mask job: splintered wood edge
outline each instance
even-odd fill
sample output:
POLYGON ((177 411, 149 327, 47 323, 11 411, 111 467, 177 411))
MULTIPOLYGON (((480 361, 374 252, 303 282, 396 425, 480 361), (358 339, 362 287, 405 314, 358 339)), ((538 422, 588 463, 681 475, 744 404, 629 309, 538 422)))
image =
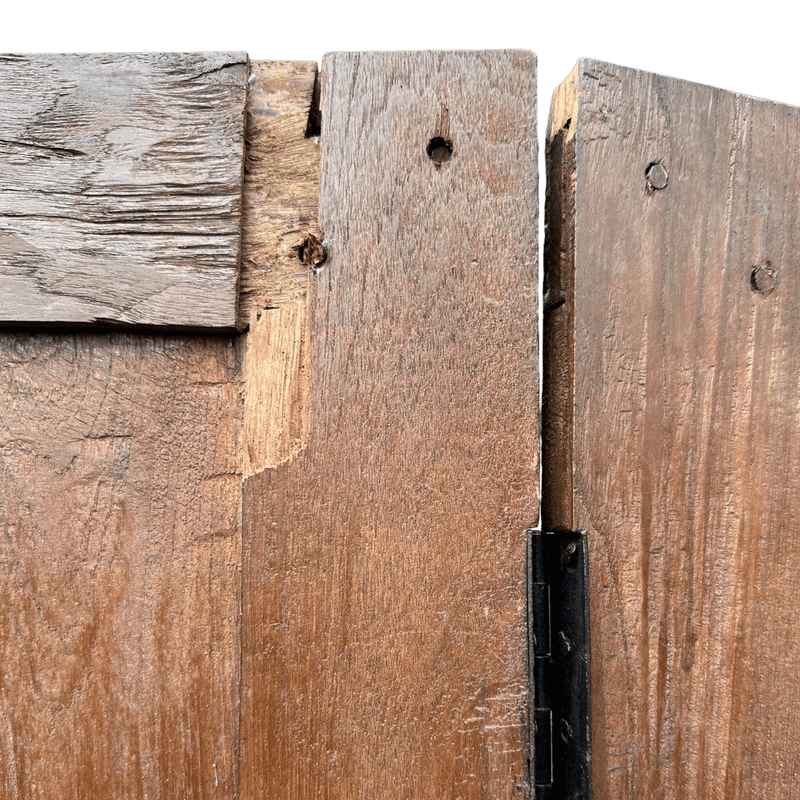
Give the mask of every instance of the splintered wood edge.
MULTIPOLYGON (((547 139, 549 141, 564 127, 568 120, 576 120, 577 111, 579 71, 583 62, 579 61, 570 73, 554 91, 551 103, 548 125, 547 139)), ((570 125, 568 135, 570 139, 575 136, 576 125, 570 125)))
POLYGON ((300 258, 305 242, 319 242, 318 217, 320 173, 319 138, 309 135, 310 121, 316 115, 317 62, 251 62, 247 108, 247 145, 243 207, 243 248, 239 291, 240 303, 239 326, 247 329, 243 351, 244 394, 242 463, 243 479, 291 460, 307 446, 311 417, 311 376, 307 301, 310 269, 300 258))
POLYGON ((575 183, 577 162, 575 134, 578 120, 578 84, 583 61, 579 61, 571 72, 554 92, 551 103, 546 144, 546 232, 543 263, 544 271, 543 324, 542 421, 542 492, 543 523, 547 529, 573 530, 573 474, 574 331, 575 183))

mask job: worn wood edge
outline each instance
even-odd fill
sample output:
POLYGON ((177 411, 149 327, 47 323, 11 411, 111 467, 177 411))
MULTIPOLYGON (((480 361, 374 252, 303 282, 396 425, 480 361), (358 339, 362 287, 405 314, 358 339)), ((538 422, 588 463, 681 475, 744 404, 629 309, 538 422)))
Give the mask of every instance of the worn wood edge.
MULTIPOLYGON (((547 140, 549 141, 564 127, 566 122, 573 119, 577 113, 578 82, 580 70, 586 60, 579 60, 571 72, 554 91, 552 95, 548 121, 547 140)), ((570 125, 568 129, 570 139, 574 137, 575 127, 570 125)))
POLYGON ((311 380, 308 308, 309 264, 301 258, 306 242, 319 243, 318 223, 320 160, 318 137, 308 135, 317 111, 318 79, 316 62, 251 62, 248 85, 242 245, 243 249, 239 289, 240 302, 239 325, 246 330, 243 345, 243 416, 242 467, 244 479, 289 461, 307 446, 311 420, 311 380))
POLYGON ((545 206, 546 233, 544 246, 542 416, 542 514, 544 530, 573 530, 573 437, 574 359, 575 184, 577 167, 575 134, 578 120, 578 83, 582 62, 578 62, 573 70, 554 92, 551 104, 545 149, 546 193, 545 206))

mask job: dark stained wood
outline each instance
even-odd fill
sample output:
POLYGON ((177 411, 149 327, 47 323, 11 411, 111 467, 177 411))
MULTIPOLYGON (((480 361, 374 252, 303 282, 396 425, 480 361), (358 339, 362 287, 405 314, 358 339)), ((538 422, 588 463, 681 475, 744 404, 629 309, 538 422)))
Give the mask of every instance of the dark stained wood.
POLYGON ((247 59, 243 53, 0 56, 0 323, 105 323, 193 329, 236 327, 247 59))
POLYGON ((0 796, 7 798, 101 798, 106 799, 236 798, 239 671, 238 649, 241 476, 237 446, 240 411, 236 350, 227 339, 89 333, 57 336, 21 334, 0 336, 0 531, 0 796))
POLYGON ((288 461, 246 479, 244 486, 241 798, 506 798, 527 796, 528 708, 525 651, 525 528, 538 518, 538 432, 536 354, 536 233, 537 221, 534 56, 526 51, 444 53, 336 54, 325 58, 322 80, 322 192, 320 226, 331 248, 328 261, 311 282, 312 411, 308 446, 288 461), (452 159, 438 165, 425 153, 430 139, 439 136, 452 142, 452 159))
POLYGON ((765 800, 797 796, 797 765, 800 761, 800 587, 798 525, 800 518, 800 293, 800 109, 597 62, 581 61, 555 96, 548 139, 549 157, 546 342, 550 345, 544 393, 556 414, 545 426, 544 473, 546 526, 588 530, 591 585, 594 797, 598 799, 697 798, 765 800))

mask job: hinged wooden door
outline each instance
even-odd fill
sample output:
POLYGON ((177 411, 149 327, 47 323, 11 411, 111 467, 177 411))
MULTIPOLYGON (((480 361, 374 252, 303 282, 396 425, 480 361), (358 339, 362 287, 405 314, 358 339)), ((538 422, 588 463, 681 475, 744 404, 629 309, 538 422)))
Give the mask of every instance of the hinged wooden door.
POLYGON ((800 185, 798 109, 605 63, 582 60, 554 96, 548 135, 548 240, 546 244, 544 372, 544 523, 549 529, 586 530, 589 556, 592 694, 592 784, 595 798, 797 798, 797 766, 800 761, 800 622, 798 611, 797 532, 800 490, 800 317, 797 250, 800 185))

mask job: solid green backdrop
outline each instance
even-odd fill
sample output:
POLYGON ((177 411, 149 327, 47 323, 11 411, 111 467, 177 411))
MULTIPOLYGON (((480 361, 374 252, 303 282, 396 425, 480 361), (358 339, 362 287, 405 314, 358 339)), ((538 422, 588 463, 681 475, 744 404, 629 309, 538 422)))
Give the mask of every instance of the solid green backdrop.
POLYGON ((398 2, 279 2, 166 2, 162 1, 69 3, 46 1, 30 3, 5 1, 0 17, 0 52, 172 50, 247 50, 253 58, 320 59, 327 50, 399 50, 524 47, 538 52, 540 121, 542 132, 551 92, 580 56, 588 56, 800 105, 800 86, 796 68, 798 4, 779 2, 709 4, 692 0, 655 3, 622 1, 526 2, 515 0, 485 0, 456 3, 437 0, 398 2))

